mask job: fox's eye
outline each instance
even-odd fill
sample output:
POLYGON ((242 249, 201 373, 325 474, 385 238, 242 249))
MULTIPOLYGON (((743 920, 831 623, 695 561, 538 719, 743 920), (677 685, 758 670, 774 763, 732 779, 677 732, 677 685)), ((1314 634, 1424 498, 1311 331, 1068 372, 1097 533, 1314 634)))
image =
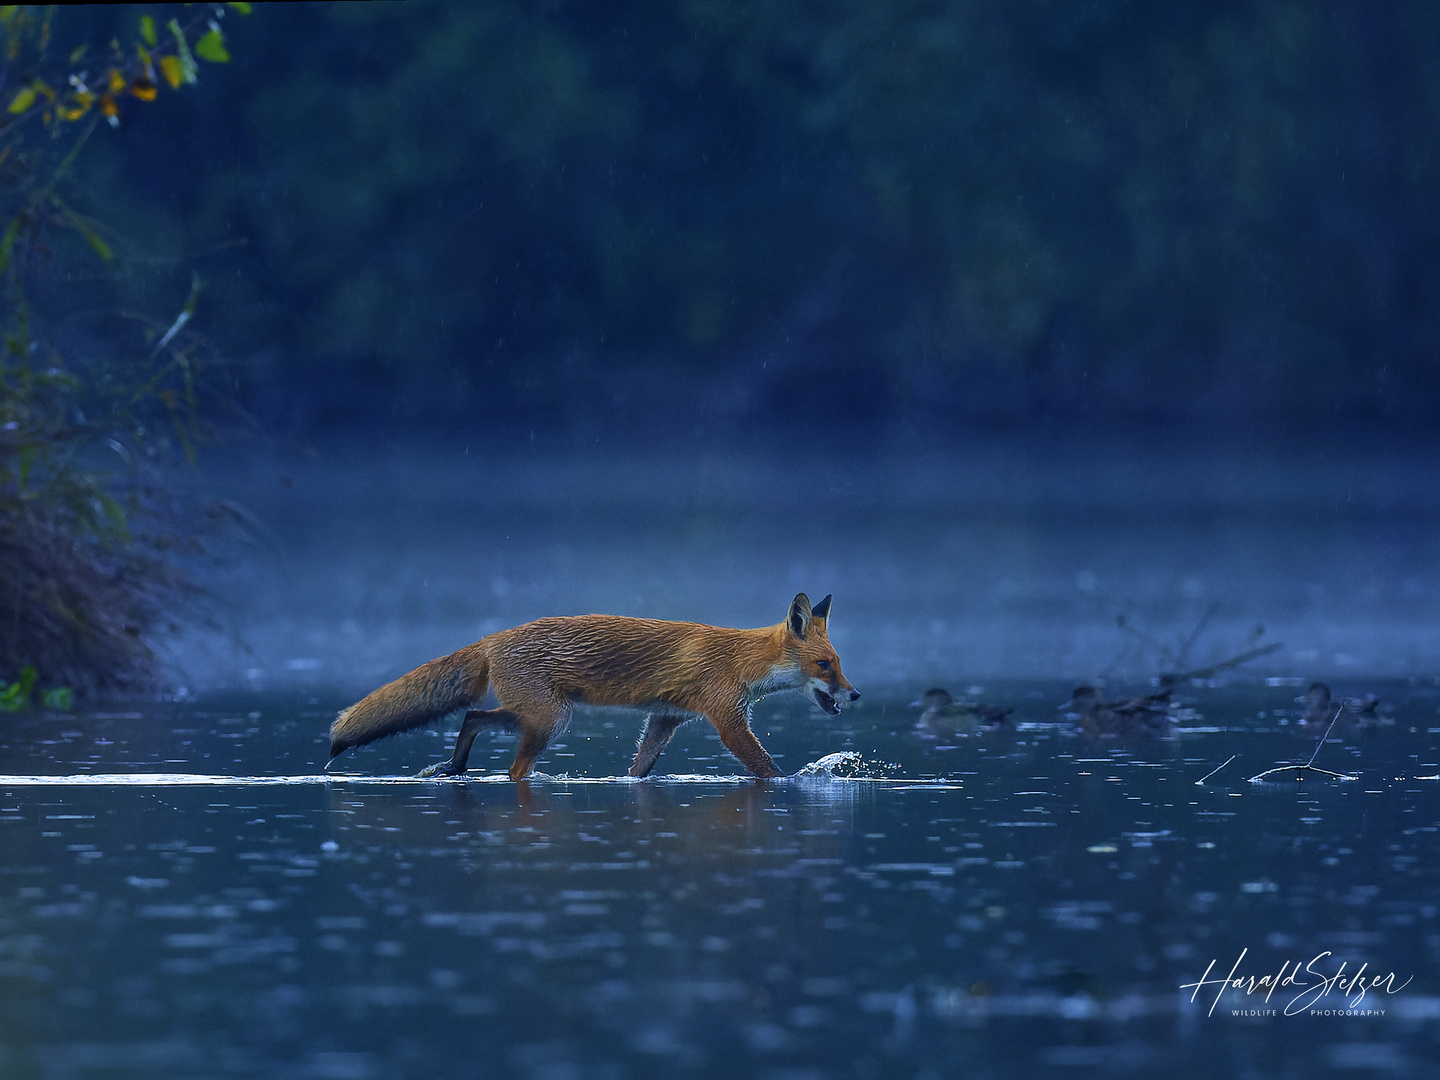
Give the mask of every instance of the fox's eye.
POLYGON ((829 671, 831 666, 829 661, 825 660, 820 660, 816 662, 818 668, 822 671, 829 671))

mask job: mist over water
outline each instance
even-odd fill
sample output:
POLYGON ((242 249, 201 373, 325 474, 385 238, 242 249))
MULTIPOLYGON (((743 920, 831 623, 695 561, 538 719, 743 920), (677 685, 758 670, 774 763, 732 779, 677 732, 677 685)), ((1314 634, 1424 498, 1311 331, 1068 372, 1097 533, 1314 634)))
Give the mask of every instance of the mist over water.
POLYGON ((454 443, 443 447, 318 441, 311 450, 220 456, 206 465, 216 488, 246 506, 266 530, 242 559, 212 578, 221 633, 182 638, 174 652, 189 687, 312 685, 358 693, 496 630, 545 615, 600 612, 746 626, 778 623, 792 594, 836 595, 832 637, 856 686, 914 696, 929 683, 991 677, 1147 682, 1162 670, 1189 670, 1229 658, 1256 644, 1284 643, 1263 662, 1264 673, 1333 678, 1431 674, 1440 656, 1433 614, 1440 587, 1440 451, 1414 440, 1336 442, 1294 437, 1263 442, 1171 429, 1118 436, 1082 428, 1049 436, 1007 432, 945 445, 894 444, 833 434, 833 444, 774 453, 733 443, 567 447, 454 443))

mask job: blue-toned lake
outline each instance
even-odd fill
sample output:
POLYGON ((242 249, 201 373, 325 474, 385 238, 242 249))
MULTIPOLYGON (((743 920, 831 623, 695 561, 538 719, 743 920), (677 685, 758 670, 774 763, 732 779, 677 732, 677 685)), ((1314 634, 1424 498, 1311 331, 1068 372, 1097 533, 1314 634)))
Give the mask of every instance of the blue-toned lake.
POLYGON ((503 780, 512 740, 482 734, 468 780, 415 781, 414 772, 448 753, 445 731, 412 734, 343 757, 325 774, 323 733, 340 697, 254 694, 120 712, 6 718, 0 751, 0 1073, 7 1077, 602 1078, 685 1076, 783 1078, 1149 1075, 1432 1076, 1440 1049, 1439 688, 1418 679, 1368 685, 1387 705, 1385 726, 1333 732, 1314 760, 1332 774, 1251 776, 1311 757, 1319 737, 1298 727, 1295 679, 1252 680, 1221 689, 1190 688, 1173 738, 1087 739, 1058 709, 1068 685, 1020 680, 975 688, 1015 709, 1007 729, 920 738, 907 700, 874 695, 833 719, 788 694, 761 703, 755 729, 792 778, 770 783, 742 777, 709 729, 687 724, 646 781, 622 780, 640 717, 583 710, 528 783, 503 780))

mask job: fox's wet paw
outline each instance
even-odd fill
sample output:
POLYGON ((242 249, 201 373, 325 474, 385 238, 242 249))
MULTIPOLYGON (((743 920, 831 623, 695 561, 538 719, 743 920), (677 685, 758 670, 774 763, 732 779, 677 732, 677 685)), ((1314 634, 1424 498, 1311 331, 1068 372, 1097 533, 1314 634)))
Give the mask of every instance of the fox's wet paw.
POLYGON ((445 761, 425 767, 417 774, 417 778, 429 778, 441 776, 451 776, 464 775, 465 769, 456 769, 451 761, 445 761))

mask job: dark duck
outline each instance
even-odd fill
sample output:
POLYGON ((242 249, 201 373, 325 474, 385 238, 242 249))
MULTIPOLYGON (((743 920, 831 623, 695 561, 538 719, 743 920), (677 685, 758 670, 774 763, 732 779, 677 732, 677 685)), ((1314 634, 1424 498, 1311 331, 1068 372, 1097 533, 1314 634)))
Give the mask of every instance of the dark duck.
POLYGON ((1338 728, 1347 727, 1354 728, 1373 727, 1388 723, 1388 719, 1382 716, 1378 699, 1372 694, 1363 698, 1345 697, 1335 698, 1326 684, 1316 682, 1304 694, 1294 700, 1301 706, 1300 715, 1301 722, 1307 729, 1324 731, 1333 723, 1338 728))
POLYGON ((1173 721, 1171 695, 1168 689, 1155 694, 1125 700, 1105 701, 1100 691, 1093 686, 1082 685, 1075 688, 1069 701, 1062 705, 1061 709, 1079 714, 1081 731, 1093 737, 1116 737, 1125 738, 1163 736, 1168 734, 1173 721))
POLYGON ((912 707, 924 707, 915 724, 915 734, 927 738, 937 738, 944 734, 969 734, 1002 726, 1013 708, 968 701, 958 701, 945 689, 936 687, 926 691, 922 698, 911 703, 912 707))

